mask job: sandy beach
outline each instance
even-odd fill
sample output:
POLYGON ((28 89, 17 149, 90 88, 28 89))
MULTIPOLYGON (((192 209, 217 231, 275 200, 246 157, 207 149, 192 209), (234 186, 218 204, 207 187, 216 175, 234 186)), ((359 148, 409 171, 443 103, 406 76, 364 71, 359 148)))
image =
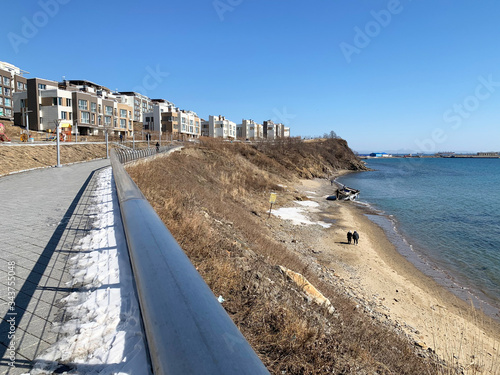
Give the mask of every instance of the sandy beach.
MULTIPOLYGON (((326 196, 333 194, 335 188, 326 180, 303 180, 296 186, 287 188, 292 189, 317 205, 300 204, 302 212, 309 220, 320 224, 294 224, 282 217, 287 224, 280 226, 280 235, 287 233, 294 238, 293 246, 316 263, 334 275, 334 280, 372 316, 406 335, 419 347, 434 352, 448 363, 460 363, 468 374, 500 374, 500 335, 499 324, 473 308, 420 271, 400 254, 389 240, 382 229, 366 217, 367 209, 355 203, 342 201, 326 201, 326 196), (356 229, 360 236, 359 245, 347 244, 346 232, 356 229)), ((296 202, 288 202, 282 206, 299 206, 296 202)))

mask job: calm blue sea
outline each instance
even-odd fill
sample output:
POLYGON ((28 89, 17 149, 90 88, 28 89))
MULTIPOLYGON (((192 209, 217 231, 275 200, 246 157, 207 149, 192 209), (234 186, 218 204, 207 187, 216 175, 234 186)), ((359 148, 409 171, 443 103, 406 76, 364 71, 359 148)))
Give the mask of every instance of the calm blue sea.
POLYGON ((462 298, 476 302, 490 315, 497 315, 500 308, 500 159, 413 158, 392 158, 388 159, 369 159, 366 164, 375 171, 350 174, 337 180, 343 184, 361 190, 360 201, 374 209, 374 214, 368 216, 383 227, 390 238, 397 246, 400 252, 427 274, 436 279, 462 298))

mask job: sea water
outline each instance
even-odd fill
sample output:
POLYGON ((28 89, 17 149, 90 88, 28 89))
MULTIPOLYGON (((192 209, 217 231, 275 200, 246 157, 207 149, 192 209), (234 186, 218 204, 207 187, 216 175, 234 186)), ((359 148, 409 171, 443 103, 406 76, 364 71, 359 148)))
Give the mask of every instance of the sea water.
POLYGON ((368 216, 385 230, 389 238, 397 247, 400 252, 426 274, 432 277, 462 298, 471 301, 490 315, 499 317, 500 301, 500 159, 458 158, 381 158, 367 160, 367 166, 375 171, 356 173, 341 177, 338 181, 350 187, 361 190, 359 202, 373 208, 373 214, 368 216))

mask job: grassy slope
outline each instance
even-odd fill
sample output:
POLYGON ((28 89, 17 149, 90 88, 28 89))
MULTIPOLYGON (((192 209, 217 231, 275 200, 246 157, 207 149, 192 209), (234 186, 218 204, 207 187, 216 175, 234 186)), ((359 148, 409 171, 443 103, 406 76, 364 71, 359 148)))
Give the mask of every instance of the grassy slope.
POLYGON ((231 144, 205 140, 200 147, 189 148, 180 153, 128 168, 129 172, 216 295, 223 295, 226 300, 223 305, 271 372, 277 374, 341 374, 345 373, 368 374, 436 374, 434 365, 429 357, 422 358, 406 340, 385 327, 378 325, 356 308, 352 301, 320 275, 301 257, 274 240, 267 216, 269 191, 281 191, 281 195, 287 194, 278 185, 288 184, 299 177, 329 177, 337 169, 359 169, 363 167, 343 140, 308 143, 293 141, 279 143, 273 146, 264 143, 253 146, 242 144, 231 144), (303 274, 331 301, 336 310, 335 314, 328 314, 325 308, 307 302, 302 292, 279 271, 278 264, 303 274))
MULTIPOLYGON (((57 164, 57 153, 55 145, 46 146, 27 145, 23 146, 0 146, 0 176, 10 173, 35 168, 53 166, 57 164)), ((105 145, 99 144, 87 144, 85 145, 62 145, 60 149, 61 163, 64 164, 92 160, 105 157, 105 145)))

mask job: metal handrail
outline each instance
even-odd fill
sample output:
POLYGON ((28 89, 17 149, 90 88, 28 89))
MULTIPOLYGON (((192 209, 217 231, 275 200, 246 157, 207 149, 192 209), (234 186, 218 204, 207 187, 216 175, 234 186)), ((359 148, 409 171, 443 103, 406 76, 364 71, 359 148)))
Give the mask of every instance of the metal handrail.
POLYGON ((231 319, 139 189, 125 170, 116 151, 111 152, 111 161, 130 258, 137 287, 140 306, 145 328, 154 374, 269 374, 266 368, 231 319))

